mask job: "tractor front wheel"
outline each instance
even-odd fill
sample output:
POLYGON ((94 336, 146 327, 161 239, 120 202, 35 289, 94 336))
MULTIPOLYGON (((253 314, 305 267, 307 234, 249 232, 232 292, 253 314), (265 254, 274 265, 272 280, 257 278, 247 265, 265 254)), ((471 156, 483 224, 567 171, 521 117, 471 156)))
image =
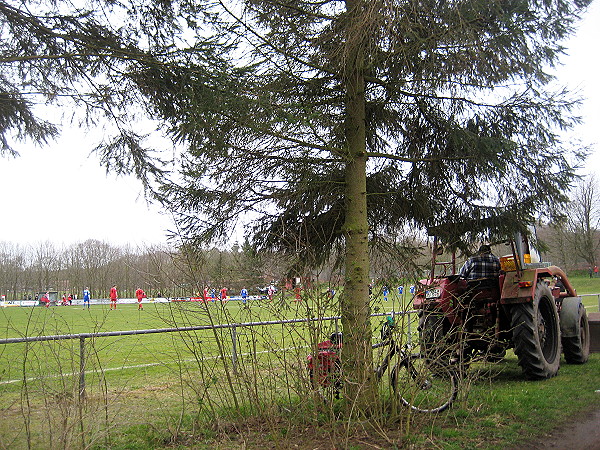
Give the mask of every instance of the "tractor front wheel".
POLYGON ((421 353, 427 357, 431 361, 446 361, 450 359, 452 352, 452 345, 444 325, 444 316, 438 312, 424 311, 420 317, 419 324, 419 335, 420 339, 421 353))
POLYGON ((555 376, 559 370, 561 349, 560 344, 560 331, 559 318, 554 298, 548 286, 544 283, 538 282, 532 302, 515 305, 511 310, 511 323, 513 331, 513 340, 518 361, 526 377, 533 379, 545 379, 555 376))
POLYGON ((562 344, 566 362, 572 364, 582 364, 588 361, 590 349, 590 339, 588 317, 584 306, 577 297, 567 298, 563 301, 563 309, 560 314, 561 326, 563 326, 563 321, 572 322, 564 325, 562 336, 562 344), (567 314, 567 307, 572 309, 571 314, 567 314), (566 302, 571 300, 572 304, 566 302))

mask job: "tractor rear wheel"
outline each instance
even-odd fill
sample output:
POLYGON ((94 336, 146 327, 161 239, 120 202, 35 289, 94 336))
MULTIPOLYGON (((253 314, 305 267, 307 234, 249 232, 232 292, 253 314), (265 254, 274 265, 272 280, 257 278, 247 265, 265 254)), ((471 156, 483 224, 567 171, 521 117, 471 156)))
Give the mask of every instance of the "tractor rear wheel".
POLYGON ((534 297, 532 302, 515 305, 511 310, 511 323, 513 331, 513 339, 518 362, 527 378, 534 379, 545 379, 555 376, 559 370, 561 349, 560 344, 560 332, 559 319, 554 298, 548 286, 542 282, 538 282, 536 288, 534 297))
POLYGON ((573 335, 562 337, 562 344, 566 362, 572 364, 582 364, 588 361, 590 348, 590 339, 588 317, 584 306, 580 302, 579 304, 578 311, 573 335))
POLYGON ((467 334, 460 331, 458 327, 452 327, 448 322, 443 315, 438 312, 431 312, 425 311, 420 318, 419 325, 421 354, 427 359, 428 363, 445 365, 450 364, 458 364, 461 374, 469 368, 474 349, 468 345, 467 334))
POLYGON ((443 326, 444 316, 437 312, 423 311, 419 320, 419 329, 421 347, 421 351, 425 353, 435 344, 440 342, 444 337, 444 331, 443 326))

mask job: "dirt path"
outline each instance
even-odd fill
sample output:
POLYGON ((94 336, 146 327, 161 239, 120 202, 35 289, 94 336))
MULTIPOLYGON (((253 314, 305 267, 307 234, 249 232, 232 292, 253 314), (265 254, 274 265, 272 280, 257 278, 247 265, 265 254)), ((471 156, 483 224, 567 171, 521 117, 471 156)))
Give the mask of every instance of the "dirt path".
POLYGON ((519 446, 519 450, 539 450, 543 449, 566 450, 600 450, 600 409, 580 415, 571 421, 561 425, 545 436, 523 446, 519 446))

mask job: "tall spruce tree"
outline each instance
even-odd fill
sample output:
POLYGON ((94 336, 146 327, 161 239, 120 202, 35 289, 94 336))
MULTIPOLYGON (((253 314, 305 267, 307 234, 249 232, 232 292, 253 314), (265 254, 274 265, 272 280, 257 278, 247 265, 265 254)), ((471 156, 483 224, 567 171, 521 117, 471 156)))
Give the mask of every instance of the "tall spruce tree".
MULTIPOLYGON (((359 411, 366 411, 373 398, 368 293, 369 239, 393 235, 405 226, 434 227, 446 223, 462 224, 444 228, 450 240, 453 234, 498 227, 504 232, 537 216, 553 214, 552 205, 566 201, 564 193, 572 178, 577 154, 563 146, 556 133, 574 124, 570 112, 574 104, 565 91, 551 92, 549 71, 562 53, 561 41, 571 33, 574 22, 590 1, 483 0, 407 1, 381 0, 312 1, 263 0, 194 2, 172 0, 138 10, 132 1, 129 19, 121 27, 81 28, 89 14, 74 15, 73 36, 64 42, 100 43, 81 58, 106 82, 93 98, 93 106, 117 108, 114 93, 126 106, 138 100, 154 118, 162 120, 182 149, 176 175, 159 177, 158 199, 180 214, 183 233, 206 240, 226 236, 240 221, 253 223, 250 240, 258 248, 291 254, 300 267, 316 265, 334 249, 345 249, 345 288, 340 302, 345 336, 344 367, 349 397, 358 400, 359 411)), ((133 133, 121 133, 121 140, 103 147, 107 160, 121 170, 149 167, 162 176, 133 133)), ((79 47, 52 53, 37 70, 47 78, 58 80, 77 58, 79 47)), ((3 97, 18 103, 23 88, 2 75, 3 97)), ((14 108, 0 131, 26 126, 31 120, 14 108)), ((3 56, 3 67, 25 67, 28 63, 14 54, 13 61, 3 56)), ((41 34, 52 44, 71 31, 61 29, 61 33, 41 34)), ((51 134, 52 128, 41 123, 40 136, 51 134)), ((35 52, 51 51, 50 45, 33 48, 35 52)), ((2 1, 3 21, 11 21, 2 1)))

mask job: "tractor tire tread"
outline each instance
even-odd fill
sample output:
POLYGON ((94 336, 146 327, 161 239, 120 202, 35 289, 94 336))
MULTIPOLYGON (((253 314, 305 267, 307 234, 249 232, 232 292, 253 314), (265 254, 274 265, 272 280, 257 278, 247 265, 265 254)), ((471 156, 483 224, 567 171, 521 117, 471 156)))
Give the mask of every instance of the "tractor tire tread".
POLYGON ((560 362, 560 330, 558 326, 558 316, 554 307, 554 310, 556 315, 551 337, 557 340, 556 344, 558 348, 550 361, 547 361, 540 349, 539 337, 535 331, 535 326, 536 320, 535 313, 539 314, 539 303, 545 297, 547 301, 553 301, 550 290, 546 285, 538 284, 533 302, 516 305, 512 308, 512 317, 511 324, 513 331, 513 340, 515 347, 514 351, 518 358, 518 363, 521 367, 526 377, 530 379, 543 379, 550 378, 556 375, 558 371, 560 362))
POLYGON ((581 304, 580 309, 580 316, 579 320, 580 322, 577 327, 578 331, 578 335, 576 336, 562 338, 562 345, 565 358, 565 361, 570 364, 583 364, 587 362, 589 358, 589 328, 587 314, 584 307, 581 304), (581 326, 585 327, 582 334, 581 326))

